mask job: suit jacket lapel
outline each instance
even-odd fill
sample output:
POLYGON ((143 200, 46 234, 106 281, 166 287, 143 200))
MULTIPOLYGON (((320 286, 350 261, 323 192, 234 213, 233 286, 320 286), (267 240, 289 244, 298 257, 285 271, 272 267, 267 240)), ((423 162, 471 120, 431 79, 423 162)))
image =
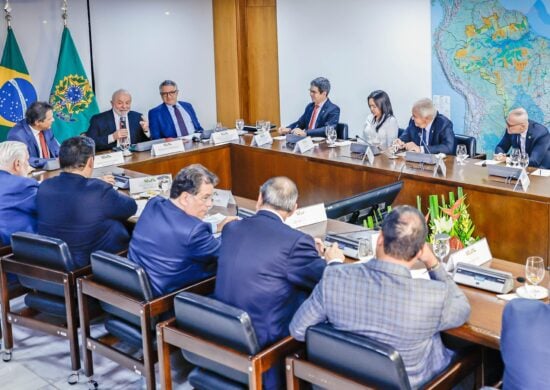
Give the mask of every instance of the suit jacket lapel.
POLYGON ((30 154, 32 158, 34 152, 34 156, 39 158, 41 157, 37 142, 32 130, 29 125, 25 123, 24 128, 25 128, 27 140, 30 141, 26 144, 32 145, 33 149, 30 154))

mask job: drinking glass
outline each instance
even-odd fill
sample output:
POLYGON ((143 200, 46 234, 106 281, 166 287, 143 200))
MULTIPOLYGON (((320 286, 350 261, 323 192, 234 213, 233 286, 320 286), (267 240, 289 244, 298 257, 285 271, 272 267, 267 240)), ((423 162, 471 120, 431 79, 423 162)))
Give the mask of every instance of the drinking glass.
POLYGON ((128 156, 131 155, 130 149, 129 151, 130 145, 129 139, 128 137, 124 137, 119 139, 119 146, 122 151, 124 156, 128 156))
POLYGON ((358 257, 360 261, 364 261, 368 259, 369 257, 373 256, 373 253, 372 246, 370 238, 365 237, 358 240, 358 257))
POLYGON ((217 122, 215 129, 215 132, 219 132, 223 130, 223 126, 222 122, 217 122))
POLYGON ((524 169, 528 167, 529 163, 529 155, 526 153, 521 153, 520 156, 519 163, 520 167, 524 169))
POLYGON ((244 130, 244 119, 237 119, 236 122, 236 128, 239 132, 244 130))
POLYGON ((256 128, 258 133, 262 131, 265 125, 265 121, 263 120, 257 120, 256 123, 256 128))
POLYGON ((263 127, 262 127, 264 132, 269 132, 271 128, 271 124, 270 121, 265 121, 263 125, 263 127))
POLYGON ((441 263, 446 257, 450 251, 450 236, 444 233, 440 233, 435 235, 434 239, 433 250, 435 255, 441 263))
POLYGON ((467 152, 466 145, 460 144, 458 145, 457 146, 456 155, 458 164, 460 165, 464 165, 465 163, 465 161, 468 156, 467 152))
POLYGON ((510 158, 510 165, 513 167, 518 167, 519 165, 519 163, 521 152, 519 148, 513 148, 511 149, 510 158))
POLYGON ((538 285, 544 278, 545 272, 544 261, 542 257, 536 256, 531 256, 527 258, 525 268, 525 273, 526 279, 535 287, 533 293, 535 293, 538 285))
POLYGON ((337 134, 336 129, 332 126, 328 125, 330 126, 326 126, 325 132, 328 146, 329 145, 333 145, 335 142, 337 138, 337 134))

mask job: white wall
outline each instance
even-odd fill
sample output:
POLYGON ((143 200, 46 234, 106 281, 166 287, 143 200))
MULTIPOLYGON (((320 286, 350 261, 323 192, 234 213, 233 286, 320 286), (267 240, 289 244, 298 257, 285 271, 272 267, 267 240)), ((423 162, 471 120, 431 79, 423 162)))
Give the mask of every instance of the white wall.
MULTIPOLYGON (((157 86, 163 79, 172 79, 178 83, 181 99, 192 102, 203 127, 213 127, 216 122, 215 76, 214 61, 212 2, 205 0, 91 0, 90 9, 96 97, 101 110, 109 109, 112 92, 119 88, 129 89, 133 97, 132 109, 144 113, 161 102, 157 86)), ((10 2, 13 18, 11 23, 40 100, 47 100, 55 73, 63 25, 61 18, 61 0, 19 0, 10 2)), ((91 79, 91 67, 86 0, 70 0, 69 5, 69 27, 87 74, 91 79)), ((5 34, 0 34, 0 46, 4 44, 5 34)), ((2 17, 1 32, 5 31, 5 22, 2 17)))
POLYGON ((412 103, 422 97, 431 97, 431 57, 430 0, 281 0, 277 0, 277 7, 281 116, 282 124, 289 124, 300 116, 309 100, 308 89, 310 80, 318 76, 326 76, 331 82, 330 99, 341 108, 340 121, 349 123, 351 135, 358 134, 369 111, 366 101, 368 94, 375 89, 383 89, 389 94, 395 114, 401 127, 405 127, 409 120, 412 103))

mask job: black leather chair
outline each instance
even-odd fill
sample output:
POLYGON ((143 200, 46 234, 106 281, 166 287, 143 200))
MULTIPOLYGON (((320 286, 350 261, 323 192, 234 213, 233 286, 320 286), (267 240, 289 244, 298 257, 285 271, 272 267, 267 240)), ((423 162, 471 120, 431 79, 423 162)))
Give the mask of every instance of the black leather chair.
POLYGON ((300 344, 290 336, 263 350, 260 350, 250 318, 246 312, 206 296, 185 292, 175 296, 174 306, 176 317, 157 326, 157 343, 159 347, 160 370, 163 374, 161 380, 162 389, 168 390, 172 388, 170 364, 170 345, 181 348, 184 356, 188 361, 197 366, 188 377, 189 383, 196 389, 262 389, 262 374, 276 364, 282 363, 285 356, 298 348, 300 344))
POLYGON ((465 145, 467 150, 470 157, 470 158, 474 158, 477 154, 476 147, 476 139, 475 137, 459 134, 455 134, 455 146, 454 153, 456 156, 456 147, 460 144, 461 144, 465 145))
MULTIPOLYGON (((307 328, 306 341, 307 361, 297 355, 287 357, 286 364, 287 390, 291 390, 300 388, 300 380, 328 389, 346 389, 373 388, 402 390, 411 388, 404 364, 398 352, 390 346, 366 337, 336 330, 328 324, 321 324, 307 328)), ((423 389, 449 389, 476 369, 476 389, 481 384, 481 350, 474 348, 454 361, 445 371, 428 383, 422 386, 423 389)))
MULTIPOLYGON (((85 375, 89 378, 91 385, 97 385, 93 378, 93 366, 92 351, 97 352, 144 377, 148 389, 155 389, 155 378, 154 365, 157 359, 155 348, 154 328, 160 316, 173 308, 173 296, 182 290, 159 297, 154 297, 147 274, 140 266, 123 257, 102 251, 91 254, 91 265, 93 274, 78 280, 78 298, 83 346, 83 363, 85 375), (96 298, 107 315, 103 324, 111 336, 141 350, 143 357, 136 358, 131 354, 113 347, 113 338, 91 337, 88 307, 89 297, 96 298)), ((186 288, 196 292, 210 293, 214 286, 214 278, 211 278, 186 288)))
POLYGON ((347 140, 348 138, 348 124, 346 123, 338 123, 336 127, 337 137, 337 139, 343 140, 347 140))
MULTIPOLYGON (((16 278, 7 279, 7 283, 8 299, 12 299, 20 296, 26 293, 28 290, 23 287, 16 278)), ((6 256, 12 253, 11 246, 0 247, 0 257, 6 256)), ((0 342, 2 338, 1 324, 0 327, 0 342)), ((2 281, 0 277, 0 292, 2 288, 2 281)))
POLYGON ((72 258, 66 243, 61 240, 36 234, 19 232, 11 236, 12 254, 4 257, 0 260, 0 265, 2 317, 2 325, 4 332, 4 343, 5 349, 3 357, 4 362, 11 360, 13 343, 12 326, 14 324, 27 327, 68 339, 70 348, 72 373, 67 381, 72 384, 78 382, 78 371, 80 367, 80 362, 77 331, 78 325, 76 295, 76 279, 81 276, 89 274, 91 270, 89 266, 78 269, 72 258), (10 306, 10 295, 8 289, 4 288, 7 284, 7 273, 17 275, 20 284, 31 291, 25 295, 24 302, 29 309, 17 312, 12 312, 10 306), (35 318, 37 314, 46 314, 51 320, 35 318), (59 324, 59 320, 51 321, 52 317, 65 319, 65 324, 59 324))

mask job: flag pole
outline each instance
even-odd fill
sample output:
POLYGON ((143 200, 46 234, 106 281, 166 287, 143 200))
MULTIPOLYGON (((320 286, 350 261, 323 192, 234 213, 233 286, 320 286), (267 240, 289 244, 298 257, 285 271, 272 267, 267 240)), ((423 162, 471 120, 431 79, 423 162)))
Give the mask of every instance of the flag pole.
POLYGON ((62 12, 62 17, 64 25, 64 27, 67 27, 68 13, 68 7, 67 0, 63 0, 63 4, 61 8, 62 12))
POLYGON ((5 11, 5 18, 7 23, 7 27, 10 28, 11 28, 11 8, 9 4, 9 0, 5 0, 4 13, 5 11))

